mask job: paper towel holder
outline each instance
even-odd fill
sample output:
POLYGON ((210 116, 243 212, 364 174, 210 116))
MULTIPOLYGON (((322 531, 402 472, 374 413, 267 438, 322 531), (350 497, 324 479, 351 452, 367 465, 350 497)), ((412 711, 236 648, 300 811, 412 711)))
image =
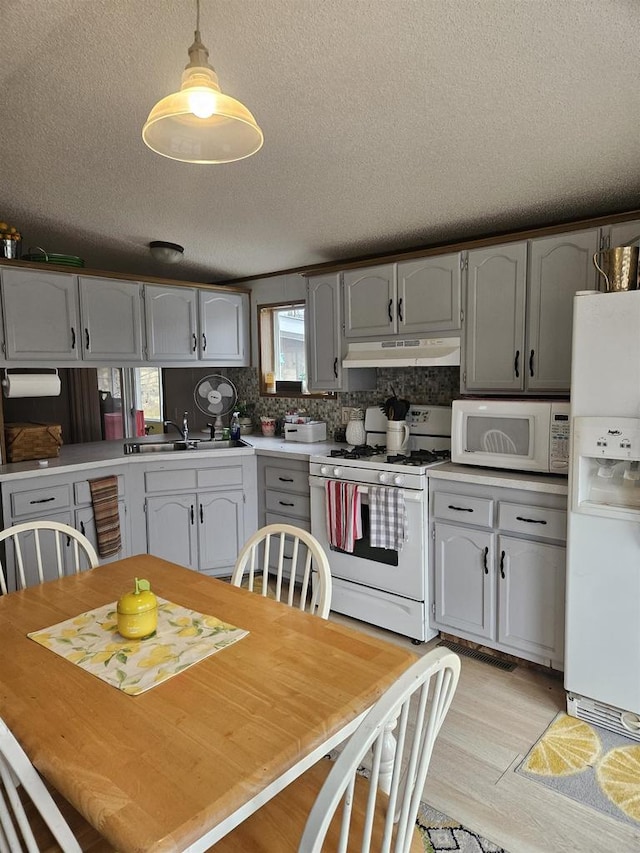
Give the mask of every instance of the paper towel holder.
MULTIPOLYGON (((30 372, 23 369, 17 368, 14 369, 13 377, 22 376, 55 377, 59 379, 58 370, 57 368, 38 370, 30 372)), ((8 398, 8 392, 10 372, 11 368, 6 368, 4 372, 4 377, 1 382, 4 396, 8 398)), ((60 391, 58 385, 58 390, 55 396, 59 395, 60 391)))

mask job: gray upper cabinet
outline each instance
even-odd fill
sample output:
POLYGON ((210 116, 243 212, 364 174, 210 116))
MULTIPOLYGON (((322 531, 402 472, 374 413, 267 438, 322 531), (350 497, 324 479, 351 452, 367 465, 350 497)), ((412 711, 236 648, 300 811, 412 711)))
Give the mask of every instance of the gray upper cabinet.
POLYGON ((396 309, 398 334, 412 333, 421 334, 461 329, 461 256, 459 252, 451 254, 435 256, 418 260, 397 263, 397 300, 396 309))
POLYGON ((249 297, 247 293, 219 292, 199 290, 200 335, 199 344, 200 359, 209 363, 224 366, 248 366, 250 362, 249 341, 249 297))
POLYGON ((396 303, 396 264, 388 264, 361 270, 347 270, 343 274, 345 325, 345 335, 346 339, 368 338, 393 334, 397 332, 396 303))
POLYGON ((467 258, 467 298, 464 370, 462 376, 463 390, 470 391, 482 390, 519 391, 523 389, 523 361, 527 242, 520 242, 469 251, 467 258))
POLYGON ((372 389, 376 387, 376 372, 374 368, 342 369, 343 353, 341 283, 338 273, 310 277, 307 281, 305 329, 308 379, 308 389, 312 392, 347 391, 372 389))
POLYGON ((340 286, 339 273, 310 277, 307 282, 307 298, 305 315, 306 323, 307 351, 308 385, 310 391, 339 391, 342 387, 340 286))
POLYGON ((2 269, 2 292, 6 337, 6 360, 23 361, 33 361, 52 360, 57 363, 78 361, 80 357, 79 322, 76 275, 25 269, 6 269, 2 269))
POLYGON ((525 390, 537 392, 568 392, 570 387, 573 298, 578 290, 597 290, 597 272, 593 263, 593 255, 598 250, 600 239, 599 228, 529 241, 529 272, 527 314, 527 346, 525 372, 525 390))
POLYGON ((197 303, 198 291, 194 288, 144 285, 146 337, 147 341, 147 357, 149 361, 160 362, 189 362, 198 360, 198 346, 197 303))
POLYGON ((142 328, 142 284, 135 282, 93 277, 85 277, 79 276, 80 307, 82 324, 81 340, 83 360, 102 363, 106 361, 131 361, 140 362, 143 357, 142 328))
POLYGON ((467 262, 466 322, 464 365, 461 381, 462 392, 568 393, 570 386, 573 297, 577 291, 597 288, 597 279, 592 257, 601 242, 599 228, 585 230, 469 251, 467 262))

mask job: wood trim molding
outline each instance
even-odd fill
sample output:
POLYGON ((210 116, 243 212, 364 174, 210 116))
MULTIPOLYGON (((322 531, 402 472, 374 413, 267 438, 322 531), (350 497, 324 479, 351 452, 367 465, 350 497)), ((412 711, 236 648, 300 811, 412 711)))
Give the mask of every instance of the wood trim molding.
POLYGON ((348 269, 363 268, 389 262, 395 262, 451 253, 505 243, 537 238, 595 227, 601 227, 640 218, 640 210, 636 209, 628 212, 559 223, 542 227, 510 232, 498 232, 475 238, 451 243, 443 243, 406 250, 401 252, 367 256, 340 261, 333 261, 322 264, 310 265, 228 280, 223 283, 228 285, 291 274, 299 274, 305 276, 343 271, 348 269))
POLYGON ((229 284, 205 283, 151 276, 137 275, 118 272, 80 268, 72 268, 68 266, 38 262, 29 262, 17 260, 11 260, 2 258, 0 262, 0 267, 11 268, 15 267, 43 271, 49 271, 58 272, 85 277, 96 277, 164 285, 175 287, 187 287, 217 291, 223 290, 235 292, 250 293, 250 289, 229 284))

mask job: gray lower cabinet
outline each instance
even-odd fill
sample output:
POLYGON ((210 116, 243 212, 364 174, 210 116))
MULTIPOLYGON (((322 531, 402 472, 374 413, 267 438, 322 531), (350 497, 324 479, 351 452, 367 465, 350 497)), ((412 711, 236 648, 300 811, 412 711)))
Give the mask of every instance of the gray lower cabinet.
MULTIPOLYGON (((98 551, 98 546, 88 478, 80 478, 77 473, 70 473, 41 476, 37 474, 17 480, 6 481, 1 484, 3 528, 20 523, 41 520, 53 520, 72 526, 84 534, 98 551)), ((125 474, 116 471, 115 466, 102 472, 96 468, 95 478, 112 473, 118 473, 118 500, 122 547, 119 553, 110 558, 99 558, 102 564, 131 555, 129 520, 126 510, 127 492, 127 480, 125 474)), ((24 540, 24 556, 25 572, 28 585, 38 582, 35 567, 35 547, 32 534, 27 534, 24 540)), ((6 556, 7 581, 10 589, 15 589, 17 576, 14 555, 9 545, 6 556)), ((55 553, 52 542, 50 548, 52 560, 47 560, 47 542, 43 537, 44 549, 43 557, 46 564, 55 567, 55 553)), ((45 571, 45 579, 52 579, 55 574, 55 569, 51 572, 45 571)), ((66 545, 71 560, 71 543, 67 541, 66 545)), ((70 568, 72 563, 65 559, 65 564, 70 568)))
POLYGON ((238 553, 245 541, 256 529, 255 470, 255 457, 236 457, 221 460, 201 459, 198 467, 185 468, 183 463, 175 462, 148 464, 143 470, 144 508, 146 519, 146 541, 148 553, 213 576, 227 576, 231 574, 238 553))
MULTIPOLYGON (((258 457, 259 518, 261 526, 275 523, 292 525, 310 532, 310 494, 308 461, 269 457, 258 457)), ((277 544, 273 542, 269 560, 270 565, 277 565, 279 553, 277 544)), ((293 553, 285 550, 285 576, 289 575, 286 561, 291 559, 293 553)), ((300 558, 304 557, 301 551, 300 558)))
POLYGON ((432 515, 432 626, 442 631, 557 669, 563 667, 566 512, 566 496, 434 479, 430 484, 432 515))

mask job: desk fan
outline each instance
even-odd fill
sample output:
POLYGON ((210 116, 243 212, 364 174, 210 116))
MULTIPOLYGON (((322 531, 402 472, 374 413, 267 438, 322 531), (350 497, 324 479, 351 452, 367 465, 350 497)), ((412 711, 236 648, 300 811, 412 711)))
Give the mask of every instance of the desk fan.
POLYGON ((206 376, 197 383, 194 390, 194 400, 197 408, 207 416, 215 416, 213 437, 217 439, 222 438, 222 416, 231 412, 236 404, 237 398, 237 391, 232 381, 222 375, 212 374, 206 376))

